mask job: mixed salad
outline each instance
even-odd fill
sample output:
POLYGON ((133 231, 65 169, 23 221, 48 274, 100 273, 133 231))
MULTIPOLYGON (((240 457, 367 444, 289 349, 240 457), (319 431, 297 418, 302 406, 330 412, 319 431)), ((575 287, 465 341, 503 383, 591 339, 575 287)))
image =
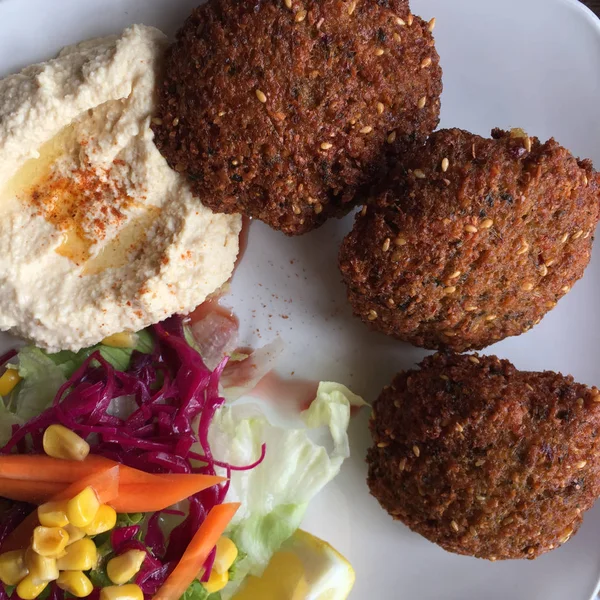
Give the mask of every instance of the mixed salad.
POLYGON ((136 334, 122 334, 84 351, 50 354, 29 345, 0 358, 0 576, 0 599, 89 597, 109 600, 142 598, 204 600, 226 600, 242 593, 247 581, 262 575, 276 552, 296 535, 309 501, 338 473, 349 452, 347 432, 352 407, 364 402, 342 385, 322 381, 312 402, 293 423, 267 415, 263 404, 246 396, 271 367, 282 346, 280 340, 254 353, 234 353, 232 332, 218 331, 207 321, 192 326, 178 316, 136 334))

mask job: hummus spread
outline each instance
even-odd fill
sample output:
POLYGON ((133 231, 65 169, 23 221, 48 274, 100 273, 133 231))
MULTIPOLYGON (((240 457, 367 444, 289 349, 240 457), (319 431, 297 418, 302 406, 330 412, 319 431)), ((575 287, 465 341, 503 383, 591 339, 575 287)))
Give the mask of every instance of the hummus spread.
POLYGON ((156 74, 167 43, 165 35, 151 27, 133 26, 119 36, 97 39, 64 49, 55 60, 29 67, 0 81, 0 202, 3 208, 0 223, 0 329, 13 331, 52 351, 88 347, 117 332, 138 330, 174 314, 190 312, 230 277, 237 254, 241 217, 213 213, 194 199, 183 176, 170 169, 155 147, 150 126, 156 74))

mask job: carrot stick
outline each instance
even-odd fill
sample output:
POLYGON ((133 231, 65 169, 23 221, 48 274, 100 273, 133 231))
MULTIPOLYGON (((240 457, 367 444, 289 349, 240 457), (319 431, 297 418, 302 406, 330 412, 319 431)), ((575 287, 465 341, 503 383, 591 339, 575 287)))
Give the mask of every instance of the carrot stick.
MULTIPOLYGON (((153 475, 149 474, 152 478, 149 483, 120 484, 118 496, 107 502, 119 513, 146 512, 154 512, 163 510, 223 481, 221 477, 194 474, 186 475, 153 475)), ((48 502, 68 488, 68 484, 0 478, 0 496, 10 500, 26 502, 39 505, 48 502)), ((127 480, 127 477, 121 478, 127 480)))
MULTIPOLYGON (((0 457, 0 477, 9 479, 32 480, 43 482, 65 483, 69 484, 79 480, 93 472, 120 464, 101 456, 91 455, 82 461, 73 461, 53 458, 45 455, 8 455, 0 457)), ((149 475, 131 468, 131 483, 137 483, 136 475, 140 474, 144 476, 149 475)), ((121 477, 125 474, 121 471, 121 477)), ((147 479, 140 477, 143 481, 147 479)))
MULTIPOLYGON (((53 458, 45 455, 8 455, 0 457, 0 486, 2 485, 1 480, 5 479, 68 484, 75 482, 92 473, 110 467, 119 466, 120 472, 119 482, 121 486, 127 486, 141 484, 152 484, 156 486, 162 486, 169 482, 183 489, 187 485, 191 490, 198 488, 186 495, 185 498, 225 480, 196 474, 157 474, 147 473, 121 464, 101 456, 91 455, 82 461, 73 461, 53 458)), ((134 512, 145 512, 139 509, 134 512)))
MULTIPOLYGON (((99 500, 103 505, 109 503, 119 495, 119 466, 113 466, 93 473, 73 483, 49 499, 53 501, 66 500, 71 499, 87 487, 92 487, 98 496, 99 500)), ((34 511, 7 537, 0 550, 3 552, 22 549, 29 545, 33 531, 39 524, 36 511, 34 511)))
POLYGON ((154 600, 179 600, 200 572, 210 553, 225 530, 239 507, 240 503, 231 503, 218 505, 213 507, 191 541, 178 564, 162 586, 154 596, 154 600))
MULTIPOLYGON (((26 502, 33 504, 41 504, 60 497, 65 494, 69 494, 71 490, 81 486, 82 482, 91 480, 95 482, 94 486, 102 503, 107 503, 115 498, 118 491, 118 476, 116 484, 114 478, 95 477, 96 473, 100 476, 104 471, 120 470, 117 463, 112 466, 108 466, 93 471, 83 478, 70 484, 45 481, 10 479, 0 478, 0 496, 10 500, 26 502)), ((74 496, 77 492, 66 498, 74 496)))
POLYGON ((69 500, 73 498, 82 491, 88 487, 92 487, 96 493, 101 504, 108 504, 119 496, 120 476, 120 469, 118 464, 110 467, 106 467, 76 481, 51 498, 52 501, 69 500))
MULTIPOLYGON (((157 475, 151 483, 125 484, 119 484, 119 495, 108 502, 118 513, 147 512, 154 512, 163 510, 223 481, 221 477, 202 475, 157 475)), ((15 501, 25 502, 38 505, 48 502, 67 489, 67 484, 59 483, 28 481, 0 478, 0 497, 15 501)))
POLYGON ((191 475, 155 475, 156 481, 151 483, 127 484, 120 486, 119 496, 109 503, 118 513, 145 512, 154 512, 162 510, 181 502, 201 491, 225 481, 220 477, 190 474, 191 475))
MULTIPOLYGON (((119 495, 103 503, 110 504, 118 513, 141 512, 156 512, 183 501, 197 493, 225 480, 221 477, 216 477, 209 475, 154 475, 147 473, 149 482, 135 483, 119 483, 119 495)), ((0 496, 7 499, 34 504, 43 504, 51 500, 69 489, 68 483, 57 483, 46 481, 23 481, 19 479, 4 479, 0 477, 0 496)), ((127 481, 127 470, 121 480, 127 481)), ((120 468, 116 466, 110 468, 120 468)))
POLYGON ((60 493, 65 488, 65 484, 46 482, 0 478, 0 497, 15 501, 26 502, 32 504, 42 504, 48 501, 51 497, 60 493))

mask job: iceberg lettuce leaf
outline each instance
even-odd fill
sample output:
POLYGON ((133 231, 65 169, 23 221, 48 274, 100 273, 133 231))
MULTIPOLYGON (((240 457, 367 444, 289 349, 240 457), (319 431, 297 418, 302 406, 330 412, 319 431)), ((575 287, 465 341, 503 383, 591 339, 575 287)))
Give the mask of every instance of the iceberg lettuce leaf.
POLYGON ((26 422, 42 413, 52 402, 57 391, 67 380, 63 371, 46 353, 39 349, 28 345, 20 350, 18 356, 18 371, 22 381, 11 403, 11 411, 26 422))
POLYGON ((4 446, 11 438, 13 425, 17 425, 20 426, 24 424, 24 420, 11 412, 6 408, 1 398, 0 399, 0 447, 4 446))
POLYGON ((215 416, 209 432, 209 440, 215 458, 233 465, 242 466, 254 462, 260 455, 262 443, 266 443, 266 455, 262 463, 250 471, 233 471, 227 501, 241 501, 242 505, 227 532, 245 556, 236 567, 236 581, 232 581, 222 593, 224 600, 230 598, 242 579, 249 574, 260 576, 273 555, 300 525, 308 503, 324 486, 336 476, 350 453, 347 432, 352 406, 363 406, 365 401, 340 384, 324 382, 319 385, 315 400, 301 415, 304 426, 285 427, 272 425, 257 404, 236 404, 223 407, 215 416), (327 434, 326 444, 315 441, 324 428, 327 434))

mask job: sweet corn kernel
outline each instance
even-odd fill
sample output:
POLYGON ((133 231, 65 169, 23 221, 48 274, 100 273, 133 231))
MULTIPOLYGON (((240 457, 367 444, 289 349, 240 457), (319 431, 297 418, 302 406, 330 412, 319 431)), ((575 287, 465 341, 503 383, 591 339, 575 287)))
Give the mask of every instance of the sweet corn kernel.
POLYGON ((89 538, 84 538, 66 547, 66 555, 57 560, 57 565, 60 571, 86 571, 95 567, 97 563, 97 550, 93 541, 89 538))
POLYGON ((50 558, 56 558, 62 554, 67 546, 69 538, 67 533, 64 529, 57 527, 49 527, 39 526, 34 529, 32 544, 33 550, 39 555, 50 558))
POLYGON ((59 527, 63 528, 69 524, 66 512, 67 512, 67 502, 49 502, 38 507, 38 519, 41 525, 47 527, 59 527))
POLYGON ((208 581, 202 584, 208 593, 208 594, 212 594, 217 592, 223 589, 227 584, 229 580, 229 576, 227 571, 222 573, 218 573, 213 569, 210 576, 208 581))
POLYGON ((214 562, 213 569, 219 573, 223 573, 228 572, 238 556, 238 550, 236 546, 229 538, 222 536, 218 541, 216 545, 216 557, 214 562))
POLYGON ((93 585, 88 577, 81 571, 63 571, 60 575, 57 581, 58 587, 63 590, 78 598, 83 598, 89 596, 93 590, 93 585))
POLYGON ((48 585, 48 583, 35 583, 31 575, 28 575, 18 584, 16 590, 19 597, 23 600, 33 600, 39 596, 45 589, 48 585))
POLYGON ((84 533, 89 536, 99 535, 100 534, 111 530, 115 527, 117 519, 117 513, 113 508, 107 505, 101 505, 93 521, 87 526, 82 529, 84 533))
POLYGON ((49 426, 45 431, 43 438, 43 444, 44 452, 51 457, 59 459, 83 461, 88 455, 90 451, 89 444, 73 431, 59 424, 49 426))
POLYGON ((21 380, 22 379, 19 375, 17 369, 7 369, 0 378, 0 396, 6 396, 12 392, 12 391, 21 380))
POLYGON ((510 132, 510 137, 514 139, 528 137, 528 135, 523 128, 512 128, 510 132))
POLYGON ((95 518, 100 508, 100 503, 94 490, 89 486, 67 503, 67 516, 70 523, 76 527, 83 528, 91 524, 95 518))
POLYGON ((130 550, 110 560, 107 565, 107 574, 109 578, 114 584, 121 585, 126 583, 132 579, 139 571, 146 557, 146 552, 138 550, 130 550))
POLYGON ((12 551, 0 555, 0 581, 7 586, 15 586, 28 575, 29 571, 25 563, 23 551, 12 551))
POLYGON ((121 586, 110 586, 102 588, 100 592, 100 600, 143 600, 144 596, 140 587, 135 584, 128 584, 121 586))
POLYGON ((69 534, 69 541, 67 545, 68 546, 84 538, 86 534, 82 529, 76 527, 71 524, 69 524, 64 527, 65 531, 69 534))
POLYGON ((108 346, 119 348, 133 348, 137 345, 138 341, 138 336, 136 333, 128 332, 120 332, 107 337, 102 340, 102 344, 108 346))
POLYGON ((37 553, 30 547, 25 553, 25 564, 34 583, 47 583, 56 580, 59 575, 56 559, 42 556, 37 553))

